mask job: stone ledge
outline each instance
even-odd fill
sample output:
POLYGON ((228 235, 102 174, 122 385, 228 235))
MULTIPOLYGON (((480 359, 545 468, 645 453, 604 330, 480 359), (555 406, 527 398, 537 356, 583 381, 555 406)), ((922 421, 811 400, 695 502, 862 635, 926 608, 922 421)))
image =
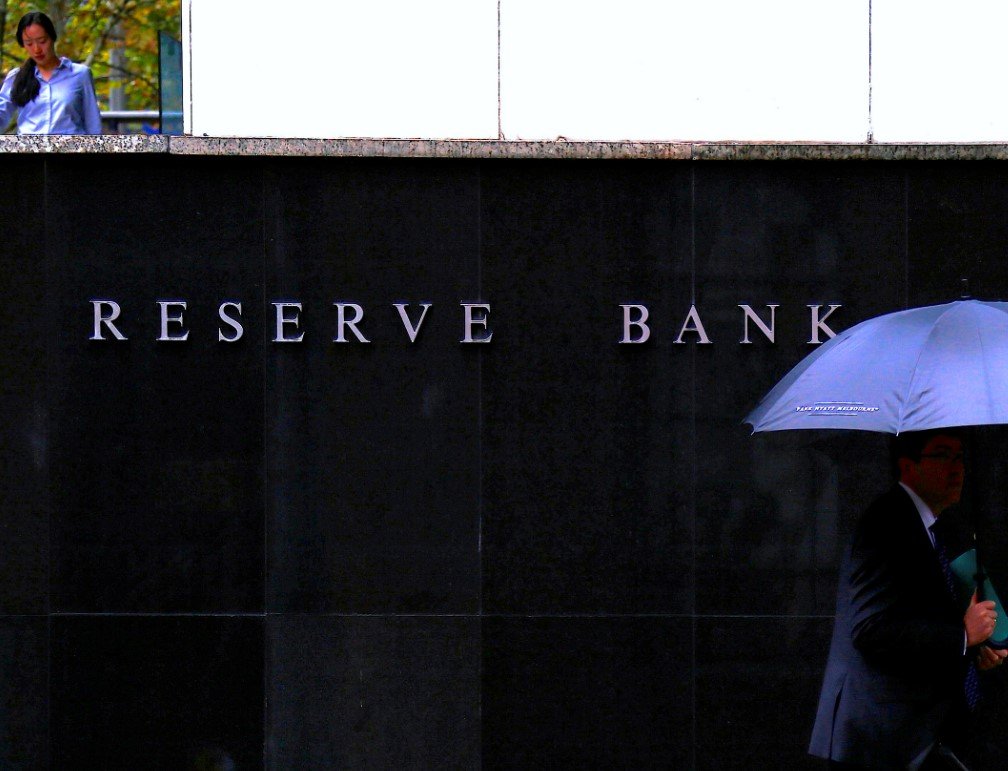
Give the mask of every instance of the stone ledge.
POLYGON ((170 152, 174 154, 199 155, 303 156, 429 158, 598 159, 742 160, 1008 160, 1008 144, 962 144, 772 143, 712 142, 610 142, 466 140, 321 139, 190 137, 170 137, 170 152))
POLYGON ((168 153, 178 155, 276 157, 356 157, 506 159, 623 159, 765 161, 796 160, 1008 160, 1008 143, 939 144, 923 143, 866 144, 862 143, 684 142, 524 141, 478 140, 369 139, 365 138, 325 139, 166 136, 149 135, 91 136, 9 136, 0 136, 0 153, 110 154, 115 153, 168 153))
POLYGON ((690 159, 695 160, 882 160, 890 161, 913 160, 1008 160, 1008 143, 963 144, 894 143, 890 144, 866 143, 849 144, 837 143, 693 143, 690 159))
POLYGON ((607 142, 463 140, 389 139, 325 139, 263 138, 170 137, 170 152, 174 154, 199 155, 312 156, 354 157, 439 158, 463 158, 482 159, 501 158, 524 159, 574 158, 593 159, 649 158, 686 160, 690 158, 691 145, 687 143, 607 142))
POLYGON ((84 154, 141 153, 167 153, 169 149, 169 137, 157 135, 111 135, 91 136, 69 135, 0 135, 0 153, 54 154, 84 154))

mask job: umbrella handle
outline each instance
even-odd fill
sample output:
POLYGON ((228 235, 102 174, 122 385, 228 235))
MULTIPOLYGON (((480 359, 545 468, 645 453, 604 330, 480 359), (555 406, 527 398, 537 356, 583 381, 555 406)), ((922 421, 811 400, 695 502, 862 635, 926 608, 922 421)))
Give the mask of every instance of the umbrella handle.
POLYGON ((974 576, 976 587, 976 593, 978 602, 984 601, 985 595, 984 583, 987 577, 985 573, 979 570, 974 576))
POLYGON ((979 541, 974 532, 974 545, 976 557, 976 572, 974 576, 978 601, 983 601, 985 598, 985 583, 987 575, 984 569, 979 541))

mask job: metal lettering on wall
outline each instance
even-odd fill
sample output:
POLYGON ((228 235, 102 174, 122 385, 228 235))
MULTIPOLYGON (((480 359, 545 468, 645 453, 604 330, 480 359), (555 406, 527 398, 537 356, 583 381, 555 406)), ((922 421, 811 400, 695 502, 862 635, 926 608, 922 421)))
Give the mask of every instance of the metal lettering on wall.
MULTIPOLYGON (((125 341, 130 338, 121 330, 121 306, 113 299, 92 299, 93 321, 91 341, 125 341)), ((295 301, 272 301, 274 319, 272 343, 300 343, 305 339, 301 325, 302 303, 295 301)), ((159 327, 157 342, 185 342, 190 335, 183 316, 189 305, 186 300, 157 300, 159 327)), ((649 307, 635 302, 618 305, 622 313, 622 329, 618 344, 644 344, 652 338, 649 307)), ((462 336, 459 342, 465 344, 483 344, 492 342, 493 332, 489 328, 490 303, 462 303, 462 336)), ((361 305, 351 302, 333 302, 337 315, 334 343, 371 343, 360 328, 366 313, 361 305)), ((750 305, 743 303, 737 306, 742 311, 740 344, 753 344, 750 322, 768 342, 776 343, 776 314, 779 304, 767 304, 765 318, 750 305)), ((239 341, 244 333, 241 302, 225 301, 218 306, 219 327, 217 333, 219 342, 232 343, 239 341)), ((826 322, 842 304, 808 304, 811 330, 808 344, 817 345, 837 334, 826 322)), ((697 306, 691 305, 679 329, 674 344, 686 344, 688 335, 696 344, 712 344, 697 306)), ((410 343, 415 343, 433 303, 421 302, 419 312, 410 309, 410 303, 393 303, 410 343)))
MULTIPOLYGON (((93 321, 91 341, 125 341, 129 339, 121 328, 122 307, 112 299, 92 299, 93 321)), ((295 301, 274 301, 274 333, 272 343, 300 343, 305 339, 301 325, 302 303, 295 301)), ((461 302, 462 316, 462 336, 459 342, 465 344, 483 344, 492 342, 493 332, 489 328, 490 303, 473 303, 461 302)), ((156 342, 183 342, 188 340, 189 331, 185 326, 184 312, 189 308, 186 300, 157 301, 160 334, 156 342)), ((371 342, 360 329, 366 313, 361 305, 351 302, 336 302, 332 304, 337 310, 336 333, 332 341, 336 343, 356 342, 365 344, 371 342)), ((218 306, 218 315, 221 325, 217 331, 218 342, 231 343, 239 341, 244 333, 241 302, 225 301, 218 306)), ((410 303, 392 303, 396 309, 410 343, 415 343, 432 303, 419 303, 420 312, 410 311, 410 303)))
MULTIPOLYGON (((647 306, 640 304, 621 304, 622 314, 622 334, 618 342, 622 344, 641 344, 651 339, 651 329, 648 322, 650 313, 647 306)), ((776 343, 776 311, 780 304, 766 304, 769 320, 765 322, 749 304, 739 304, 742 314, 742 335, 739 344, 752 344, 749 325, 751 321, 770 343, 776 343)), ((824 314, 822 304, 807 304, 811 314, 811 334, 808 343, 817 345, 837 335, 825 322, 842 304, 829 304, 824 314)), ((686 334, 695 335, 694 343, 709 344, 713 342, 707 332, 697 305, 691 305, 675 339, 674 344, 684 344, 686 334)))

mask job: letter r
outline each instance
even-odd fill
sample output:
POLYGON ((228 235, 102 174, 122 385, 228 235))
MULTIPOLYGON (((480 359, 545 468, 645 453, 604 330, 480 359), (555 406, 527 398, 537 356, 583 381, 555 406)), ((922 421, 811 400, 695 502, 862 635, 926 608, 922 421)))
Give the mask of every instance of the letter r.
POLYGON ((121 315, 121 308, 117 302, 110 300, 92 300, 94 318, 93 327, 93 333, 89 340, 94 341, 103 341, 107 339, 103 336, 102 325, 119 341, 128 340, 117 328, 113 322, 121 315), (107 308, 107 313, 102 311, 107 308))

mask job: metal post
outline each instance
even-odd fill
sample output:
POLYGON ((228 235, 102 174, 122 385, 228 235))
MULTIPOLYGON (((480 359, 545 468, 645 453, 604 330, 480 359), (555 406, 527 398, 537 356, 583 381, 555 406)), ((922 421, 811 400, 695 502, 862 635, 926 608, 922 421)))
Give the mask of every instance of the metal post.
POLYGON ((122 21, 117 21, 110 33, 109 40, 110 44, 109 55, 110 70, 109 75, 110 84, 109 93, 109 110, 113 112, 126 110, 126 97, 124 88, 126 59, 125 58, 125 42, 122 21))

